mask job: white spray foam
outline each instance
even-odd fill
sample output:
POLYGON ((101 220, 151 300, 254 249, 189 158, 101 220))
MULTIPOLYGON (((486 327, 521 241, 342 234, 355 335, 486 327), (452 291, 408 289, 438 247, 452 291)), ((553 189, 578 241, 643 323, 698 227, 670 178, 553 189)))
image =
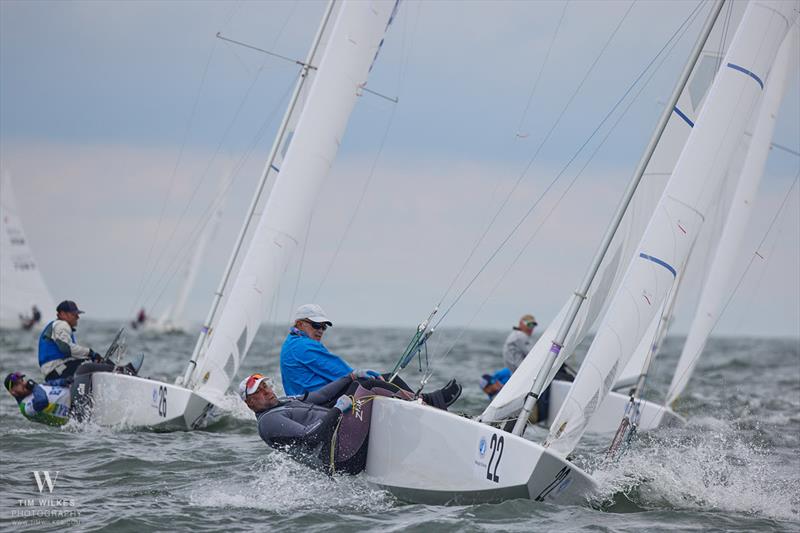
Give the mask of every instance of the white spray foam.
POLYGON ((371 487, 359 476, 338 476, 330 477, 298 463, 283 453, 273 452, 253 465, 252 469, 237 473, 236 478, 219 481, 204 482, 190 494, 190 503, 197 506, 235 508, 251 508, 264 510, 283 515, 301 513, 305 511, 314 513, 373 512, 389 509, 394 500, 387 492, 371 487))
POLYGON ((718 419, 712 423, 709 419, 679 430, 661 431, 647 435, 636 442, 618 462, 600 466, 593 474, 601 486, 598 500, 610 501, 614 494, 623 493, 640 506, 734 512, 782 520, 797 520, 800 516, 800 493, 796 490, 800 479, 800 459, 795 455, 790 459, 791 465, 762 446, 749 440, 734 424, 724 424, 718 419))

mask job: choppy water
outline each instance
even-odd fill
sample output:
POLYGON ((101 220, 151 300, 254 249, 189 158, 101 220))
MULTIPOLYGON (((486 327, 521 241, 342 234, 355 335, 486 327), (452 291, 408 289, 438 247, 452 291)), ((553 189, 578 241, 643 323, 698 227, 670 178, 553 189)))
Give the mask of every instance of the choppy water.
MULTIPOLYGON (((800 343, 797 339, 712 339, 678 410, 690 420, 686 428, 661 430, 644 435, 616 465, 596 466, 609 437, 588 436, 577 451, 579 463, 593 472, 602 485, 599 493, 581 506, 557 506, 521 500, 489 505, 439 507, 405 504, 357 477, 328 478, 271 451, 258 437, 251 413, 231 395, 233 413, 209 430, 186 433, 154 433, 69 425, 61 430, 27 422, 19 413, 11 397, 3 393, 0 402, 0 470, 0 522, 2 529, 28 531, 64 529, 131 531, 154 530, 188 531, 233 530, 526 531, 537 530, 590 531, 755 530, 800 531, 800 343), (39 493, 32 471, 59 472, 52 493, 39 493)), ((476 415, 486 403, 475 382, 481 373, 500 367, 499 350, 506 332, 471 332, 462 337, 438 373, 434 387, 454 375, 466 386, 457 408, 476 415)), ((395 354, 405 346, 410 332, 385 329, 336 328, 326 337, 326 344, 358 367, 390 368, 395 354)), ((128 335, 129 350, 147 354, 142 374, 171 380, 183 371, 195 338, 186 335, 128 335)), ((35 334, 19 332, 0 332, 0 371, 21 370, 38 377, 34 354, 35 334)), ((277 375, 277 351, 284 329, 264 327, 240 373, 262 370, 277 375)), ((657 399, 665 392, 683 340, 669 337, 650 386, 651 398, 657 399)), ((80 339, 99 349, 112 340, 116 325, 81 322, 80 339)), ((406 375, 413 383, 415 372, 406 375)))

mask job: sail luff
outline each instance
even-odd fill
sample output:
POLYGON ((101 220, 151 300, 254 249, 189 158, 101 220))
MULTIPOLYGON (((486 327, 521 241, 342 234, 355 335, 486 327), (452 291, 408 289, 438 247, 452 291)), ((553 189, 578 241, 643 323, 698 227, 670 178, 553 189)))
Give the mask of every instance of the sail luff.
POLYGON ((764 88, 764 82, 780 45, 797 16, 797 2, 755 1, 749 5, 680 158, 635 254, 631 259, 622 283, 611 303, 570 391, 552 425, 545 445, 556 453, 566 455, 574 449, 594 412, 606 396, 674 284, 678 269, 684 263, 701 228, 714 194, 764 88))
POLYGON ((333 26, 314 77, 311 83, 292 138, 262 215, 258 222, 218 322, 209 336, 208 348, 194 375, 197 391, 211 395, 223 393, 236 373, 252 342, 291 258, 302 242, 317 193, 334 160, 353 108, 364 84, 395 6, 392 2, 356 2, 343 2, 333 22, 333 26))
POLYGON ((777 116, 785 91, 790 70, 795 69, 798 61, 798 30, 796 25, 782 45, 767 84, 755 128, 721 237, 702 292, 690 330, 680 356, 667 396, 667 404, 673 403, 686 387, 709 336, 717 322, 727 299, 730 280, 739 255, 740 248, 769 151, 777 116))

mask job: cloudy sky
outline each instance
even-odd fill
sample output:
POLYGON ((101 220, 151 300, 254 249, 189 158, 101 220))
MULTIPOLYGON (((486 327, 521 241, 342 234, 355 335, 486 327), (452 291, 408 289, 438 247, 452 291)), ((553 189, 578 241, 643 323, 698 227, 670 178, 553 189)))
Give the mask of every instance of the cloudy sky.
MULTIPOLYGON (((211 244, 189 302, 188 319, 201 320, 206 314, 297 74, 296 65, 215 38, 216 33, 293 58, 303 58, 325 4, 318 2, 123 2, 24 2, 0 1, 0 166, 11 174, 26 231, 54 299, 75 298, 92 318, 126 319, 142 305, 157 314, 175 298, 179 273, 212 206, 221 178, 233 174, 222 222, 211 244)), ((696 2, 425 2, 405 1, 389 33, 368 86, 399 101, 398 105, 368 93, 358 102, 334 168, 319 194, 301 270, 295 262, 267 319, 285 322, 293 306, 314 299, 342 324, 414 327, 443 295, 501 202, 521 176, 521 183, 455 286, 461 288, 539 197, 633 80, 695 8, 696 2), (617 25, 619 29, 534 159, 537 149, 617 25)), ((655 73, 581 174, 577 174, 599 141, 595 139, 515 233, 451 313, 445 325, 505 329, 526 311, 547 323, 579 283, 705 17, 705 8, 655 73), (575 175, 577 179, 549 218, 545 219, 575 175)), ((752 263, 716 331, 723 334, 800 335, 800 195, 796 186, 761 248, 757 248, 800 168, 797 155, 773 149, 736 272, 742 273, 756 249, 767 259, 752 263)), ((773 140, 795 151, 800 150, 800 83, 794 71, 773 140)), ((674 331, 686 331, 694 302, 691 290, 678 309, 674 331)))

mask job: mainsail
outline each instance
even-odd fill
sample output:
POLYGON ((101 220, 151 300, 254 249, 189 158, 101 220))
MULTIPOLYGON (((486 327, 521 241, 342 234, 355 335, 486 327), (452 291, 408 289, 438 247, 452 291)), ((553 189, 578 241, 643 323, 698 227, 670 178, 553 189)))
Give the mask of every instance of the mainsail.
POLYGON ((55 304, 46 286, 23 229, 9 175, 4 172, 0 181, 0 327, 11 329, 21 327, 21 316, 30 317, 34 305, 46 316, 55 312, 55 304))
POLYGON ((673 286, 679 268, 687 259, 740 139, 764 89, 764 80, 771 67, 779 47, 797 16, 796 2, 756 1, 749 5, 697 121, 640 242, 627 267, 624 277, 611 302, 568 396, 551 426, 546 446, 563 457, 573 450, 597 407, 609 391, 645 334, 673 286))
POLYGON ((350 115, 361 89, 365 85, 371 65, 379 49, 381 40, 396 6, 393 2, 354 2, 342 2, 337 12, 319 62, 313 57, 311 63, 315 67, 293 132, 286 141, 288 148, 279 167, 265 170, 276 173, 274 185, 252 236, 247 250, 221 312, 212 324, 205 347, 198 360, 196 368, 190 373, 187 385, 207 397, 216 397, 225 392, 236 373, 253 340, 290 260, 302 242, 317 193, 335 158, 350 115))
POLYGON ((673 403, 685 388, 708 338, 725 306, 732 272, 739 254, 739 248, 750 214, 769 150, 777 115, 784 94, 789 73, 798 63, 798 47, 798 29, 796 25, 782 45, 768 80, 753 135, 723 232, 696 310, 696 314, 685 343, 667 395, 667 404, 673 403))

